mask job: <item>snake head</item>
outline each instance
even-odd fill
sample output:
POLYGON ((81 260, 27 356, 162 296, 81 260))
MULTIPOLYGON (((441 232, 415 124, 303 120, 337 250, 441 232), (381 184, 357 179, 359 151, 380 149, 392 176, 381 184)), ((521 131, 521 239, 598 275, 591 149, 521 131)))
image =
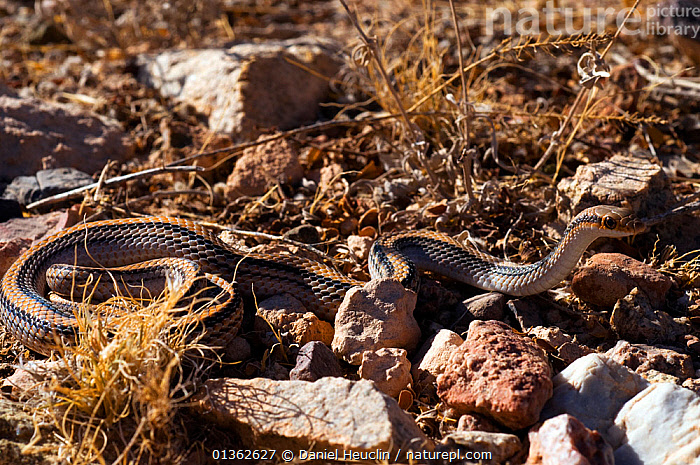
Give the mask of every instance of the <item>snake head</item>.
POLYGON ((631 209, 627 208, 614 206, 601 205, 586 209, 580 213, 575 220, 581 218, 584 222, 589 222, 592 227, 598 229, 598 234, 602 237, 623 237, 642 233, 647 229, 645 223, 638 219, 631 209))

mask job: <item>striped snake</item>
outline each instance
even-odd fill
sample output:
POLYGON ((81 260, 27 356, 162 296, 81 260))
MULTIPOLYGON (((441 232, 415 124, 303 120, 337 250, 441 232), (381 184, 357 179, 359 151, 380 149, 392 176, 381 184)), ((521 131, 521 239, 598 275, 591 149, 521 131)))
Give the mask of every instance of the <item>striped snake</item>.
MULTIPOLYGON (((350 278, 321 263, 295 255, 276 256, 260 253, 244 254, 223 242, 210 230, 192 221, 166 217, 107 220, 74 226, 37 243, 24 253, 8 270, 0 283, 0 320, 7 330, 26 346, 39 352, 48 353, 59 339, 64 343, 74 342, 78 329, 79 305, 67 300, 50 301, 46 296, 52 283, 71 281, 76 265, 93 269, 116 269, 122 275, 132 273, 139 279, 163 269, 175 268, 176 282, 192 281, 191 274, 203 274, 230 295, 228 304, 209 307, 196 317, 208 332, 225 339, 234 336, 242 320, 241 298, 234 288, 233 279, 241 291, 261 297, 284 293, 291 294, 322 319, 332 320, 344 296, 351 287, 365 284, 350 278), (149 266, 133 265, 143 261, 149 266)), ((381 237, 371 246, 369 267, 372 278, 395 278, 408 288, 416 289, 418 285, 417 268, 437 273, 479 288, 519 296, 540 293, 556 285, 570 273, 590 243, 600 237, 622 237, 642 232, 646 226, 627 209, 609 206, 599 206, 585 209, 571 221, 558 245, 543 259, 533 264, 517 265, 464 246, 448 236, 433 231, 408 231, 381 237)))

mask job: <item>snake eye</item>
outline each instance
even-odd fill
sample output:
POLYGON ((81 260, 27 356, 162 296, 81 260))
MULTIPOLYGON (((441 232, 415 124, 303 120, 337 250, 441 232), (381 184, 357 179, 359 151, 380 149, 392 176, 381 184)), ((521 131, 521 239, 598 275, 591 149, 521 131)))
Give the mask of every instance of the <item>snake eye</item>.
POLYGON ((607 229, 614 230, 617 226, 617 221, 613 218, 609 216, 607 216, 603 218, 602 222, 603 226, 607 229))

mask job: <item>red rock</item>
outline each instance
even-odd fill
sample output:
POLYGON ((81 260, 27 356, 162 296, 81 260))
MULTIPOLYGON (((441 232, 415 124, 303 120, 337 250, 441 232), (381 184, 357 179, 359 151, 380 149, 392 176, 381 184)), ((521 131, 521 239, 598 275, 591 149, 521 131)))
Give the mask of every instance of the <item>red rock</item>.
POLYGON ((633 288, 638 287, 648 296, 652 305, 657 306, 664 302, 665 296, 673 282, 671 278, 660 273, 648 265, 621 254, 615 253, 601 253, 595 255, 582 267, 577 271, 573 278, 571 288, 578 297, 587 302, 596 305, 611 307, 620 299, 626 296, 633 288))
POLYGON ((496 321, 473 321, 470 326, 466 340, 452 355, 444 373, 438 377, 438 395, 447 405, 453 407, 458 413, 481 413, 512 429, 518 429, 532 425, 536 422, 545 403, 552 395, 551 369, 545 354, 531 339, 516 334, 507 324, 496 321))
POLYGON ((233 171, 227 180, 225 194, 229 200, 244 196, 256 196, 263 195, 268 188, 278 183, 291 184, 299 182, 303 176, 303 170, 300 164, 298 150, 294 143, 285 139, 280 139, 246 149, 241 157, 237 161, 233 171))
POLYGON ((321 341, 329 346, 333 339, 333 327, 327 322, 321 320, 312 312, 308 312, 300 301, 288 294, 283 294, 266 299, 259 303, 254 328, 262 333, 270 330, 270 326, 287 343, 296 343, 302 345, 312 341, 321 341))
POLYGON ((563 414, 546 421, 540 426, 530 431, 528 435, 530 442, 529 455, 526 464, 531 465, 565 464, 570 465, 614 465, 615 461, 612 448, 597 431, 591 431, 582 423, 574 417, 567 414, 563 414))

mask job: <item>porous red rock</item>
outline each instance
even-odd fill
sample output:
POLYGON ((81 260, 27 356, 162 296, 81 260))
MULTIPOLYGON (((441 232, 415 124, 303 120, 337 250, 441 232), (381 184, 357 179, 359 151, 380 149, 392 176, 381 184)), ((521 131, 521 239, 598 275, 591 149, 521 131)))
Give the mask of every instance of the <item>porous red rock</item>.
POLYGON ((242 196, 258 196, 264 194, 268 188, 278 183, 285 184, 291 184, 299 182, 303 176, 303 170, 300 164, 298 149, 294 143, 285 139, 265 143, 246 149, 243 154, 237 161, 233 171, 227 180, 225 191, 226 197, 231 200, 242 196))
POLYGON ((615 461, 612 448, 597 431, 591 431, 582 423, 571 415, 563 414, 547 420, 540 426, 531 430, 528 435, 530 443, 529 453, 526 465, 541 465, 556 464, 579 465, 614 465, 615 461))
POLYGON ((413 315, 417 297, 414 292, 406 289, 396 280, 389 279, 371 280, 361 288, 355 287, 348 292, 338 310, 335 319, 335 333, 331 346, 335 354, 353 365, 359 365, 362 360, 362 355, 366 350, 374 351, 386 347, 404 348, 410 350, 416 347, 420 339, 421 331, 413 315))
POLYGON ((333 328, 328 322, 320 320, 313 312, 308 312, 300 302, 289 294, 283 294, 266 299, 259 303, 254 329, 262 332, 267 331, 271 328, 287 343, 296 343, 302 345, 312 341, 321 341, 329 346, 333 338, 333 328))
POLYGON ((611 307, 620 299, 626 296, 633 288, 638 287, 648 296, 652 305, 659 306, 663 301, 673 282, 671 278, 657 271, 650 266, 625 255, 617 253, 599 253, 590 258, 587 263, 576 272, 573 278, 571 287, 573 292, 580 298, 586 302, 596 305, 611 307))
POLYGON ((410 364, 408 359, 406 350, 394 348, 382 348, 376 351, 367 351, 363 353, 361 365, 358 372, 361 379, 367 379, 373 381, 379 390, 392 397, 397 397, 402 390, 406 388, 411 381, 410 364))
POLYGON ((540 412, 545 403, 552 395, 551 370, 546 355, 531 339, 516 334, 507 324, 496 321, 474 321, 470 325, 466 340, 452 355, 444 373, 437 378, 438 395, 446 404, 460 413, 476 412, 487 416, 512 429, 518 429, 532 425, 538 420, 540 412))

